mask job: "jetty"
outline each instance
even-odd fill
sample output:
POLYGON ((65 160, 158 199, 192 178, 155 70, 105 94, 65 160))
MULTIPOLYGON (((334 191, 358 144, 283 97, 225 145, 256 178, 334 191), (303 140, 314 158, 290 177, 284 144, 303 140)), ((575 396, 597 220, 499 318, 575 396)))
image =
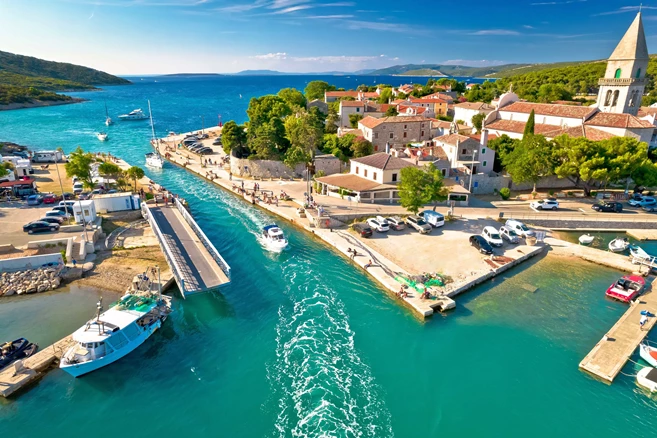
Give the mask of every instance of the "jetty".
POLYGON ((648 334, 657 321, 657 295, 653 282, 646 292, 634 301, 618 321, 603 337, 580 363, 578 367, 606 383, 611 384, 641 342, 648 334), (642 311, 647 311, 653 316, 649 318, 642 328, 639 323, 642 311))

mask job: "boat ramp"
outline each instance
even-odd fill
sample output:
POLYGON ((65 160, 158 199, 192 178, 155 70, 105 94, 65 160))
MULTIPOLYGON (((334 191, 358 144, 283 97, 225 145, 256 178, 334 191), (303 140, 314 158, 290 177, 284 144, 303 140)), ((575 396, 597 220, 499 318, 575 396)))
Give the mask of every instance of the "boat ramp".
POLYGON ((657 315, 657 291, 652 283, 646 292, 634 301, 629 308, 618 321, 603 337, 580 363, 578 367, 607 383, 611 384, 641 342, 648 334, 657 321, 657 316, 650 317, 644 325, 640 327, 641 311, 648 311, 652 315, 657 315))

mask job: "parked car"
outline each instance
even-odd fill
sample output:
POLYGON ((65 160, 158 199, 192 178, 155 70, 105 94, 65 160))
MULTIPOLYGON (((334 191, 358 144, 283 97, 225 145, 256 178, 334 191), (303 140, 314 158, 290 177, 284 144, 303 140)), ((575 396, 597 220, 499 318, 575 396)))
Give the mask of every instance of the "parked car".
POLYGON ((91 199, 91 193, 89 192, 83 192, 79 194, 78 197, 79 200, 87 200, 91 199))
POLYGON ((78 194, 83 192, 83 184, 80 182, 75 182, 73 186, 73 192, 74 194, 78 194))
POLYGON ((62 197, 63 197, 64 200, 71 200, 75 198, 75 195, 72 193, 68 192, 64 192, 62 197))
POLYGON ((32 194, 34 195, 29 195, 26 200, 27 201, 27 205, 32 206, 37 206, 41 204, 44 200, 44 196, 37 194, 32 194))
POLYGON ((482 231, 481 235, 490 245, 495 247, 499 247, 503 246, 503 242, 502 238, 498 232, 494 227, 490 226, 486 226, 482 231))
POLYGON ((39 219, 39 221, 57 224, 57 225, 61 225, 64 221, 65 219, 62 217, 56 217, 52 216, 50 217, 44 217, 39 219))
POLYGON ((58 206, 54 206, 51 211, 61 211, 69 215, 73 215, 73 208, 72 206, 64 205, 60 205, 58 206))
POLYGON ((23 158, 24 159, 29 159, 29 155, 27 152, 23 151, 14 151, 10 153, 12 154, 11 155, 23 158))
POLYGON ((396 216, 392 217, 385 218, 388 223, 390 228, 398 231, 404 229, 406 225, 404 221, 400 218, 396 216))
POLYGON ((214 153, 214 152, 211 148, 207 147, 203 147, 201 148, 196 150, 195 153, 201 155, 206 155, 214 153))
POLYGON ((65 201, 60 201, 58 205, 61 206, 67 206, 72 208, 73 205, 76 204, 77 201, 71 200, 63 200, 65 201))
POLYGON ((489 243, 482 236, 478 235, 474 235, 469 238, 470 245, 478 249, 481 253, 489 255, 493 253, 493 249, 489 243))
POLYGON ((23 226, 23 231, 31 234, 39 232, 50 231, 56 231, 59 229, 59 225, 41 221, 34 221, 23 226))
POLYGON ((499 230, 500 236, 501 234, 502 239, 514 244, 519 242, 519 237, 517 233, 511 229, 504 226, 502 226, 499 230))
POLYGON ((628 201, 628 205, 635 207, 639 207, 641 202, 647 197, 640 194, 636 193, 632 195, 632 196, 628 201))
POLYGON ((107 194, 113 194, 118 193, 118 190, 114 189, 111 189, 107 191, 107 194))
POLYGON ((644 209, 647 207, 653 207, 657 206, 657 200, 653 197, 644 197, 642 201, 639 202, 638 206, 644 209))
POLYGON ((425 210, 418 215, 425 220, 429 224, 434 227, 440 227, 444 226, 444 216, 437 212, 430 210, 425 210))
POLYGON ((371 237, 373 233, 372 229, 370 227, 367 223, 356 223, 352 225, 352 227, 361 237, 371 237))
POLYGON ((378 232, 387 232, 389 231, 389 227, 387 221, 378 221, 380 220, 373 218, 367 219, 367 223, 370 227, 378 232))
POLYGON ((591 208, 596 211, 601 212, 622 212, 623 208, 623 204, 619 202, 609 201, 600 201, 599 203, 593 204, 591 208))
POLYGON ((58 195, 56 195, 51 193, 44 196, 43 201, 44 204, 53 204, 58 203, 61 199, 62 198, 58 195))
POLYGON ((69 214, 62 210, 52 210, 45 213, 46 218, 47 217, 54 217, 69 218, 70 216, 69 214))
POLYGON ((222 140, 219 136, 219 138, 215 139, 212 144, 213 145, 218 146, 222 146, 222 140))
POLYGON ((522 237, 534 236, 534 231, 528 228, 525 224, 521 222, 516 220, 511 219, 506 221, 505 226, 506 227, 512 230, 522 237))
POLYGON ((90 194, 91 198, 92 197, 95 195, 105 194, 105 190, 101 189, 94 189, 90 194))
POLYGON ((530 203, 531 208, 538 210, 556 210, 559 208, 559 204, 557 200, 548 198, 549 199, 544 200, 540 200, 530 203))
POLYGON ((426 234, 431 233, 432 227, 423 219, 418 216, 413 215, 406 218, 406 222, 408 226, 414 229, 422 234, 426 234))
POLYGON ((657 210, 657 204, 652 204, 654 205, 647 205, 642 207, 643 210, 647 212, 656 212, 657 210))

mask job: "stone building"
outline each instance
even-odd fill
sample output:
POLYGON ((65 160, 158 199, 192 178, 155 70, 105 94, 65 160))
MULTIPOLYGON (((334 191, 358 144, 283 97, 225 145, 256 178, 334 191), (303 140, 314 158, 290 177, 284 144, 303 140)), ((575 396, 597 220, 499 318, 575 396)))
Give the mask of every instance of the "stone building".
POLYGON ((373 144, 375 152, 385 151, 386 145, 393 146, 403 146, 409 143, 427 141, 431 140, 431 121, 425 117, 419 116, 403 116, 376 118, 368 116, 359 121, 358 127, 363 134, 363 136, 373 144))

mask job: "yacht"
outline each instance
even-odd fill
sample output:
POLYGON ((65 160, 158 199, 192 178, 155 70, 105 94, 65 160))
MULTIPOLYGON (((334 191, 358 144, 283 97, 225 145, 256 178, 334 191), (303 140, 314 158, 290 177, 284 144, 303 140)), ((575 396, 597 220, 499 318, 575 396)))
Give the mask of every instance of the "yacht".
POLYGON ((100 132, 96 133, 98 140, 102 141, 106 141, 108 138, 108 134, 103 132, 100 132))
POLYGON ((113 122, 111 118, 109 116, 107 106, 105 103, 106 117, 105 123, 107 127, 113 124, 113 122))
POLYGON ((268 249, 275 252, 279 252, 283 250, 288 246, 288 242, 284 235, 282 231, 277 225, 274 224, 263 227, 263 239, 265 244, 268 249))
POLYGON ((75 344, 64 353, 60 362, 60 368, 74 377, 78 377, 115 362, 136 349, 158 329, 171 311, 169 302, 155 296, 141 295, 126 293, 123 297, 106 311, 102 312, 102 299, 97 303, 97 315, 72 334, 75 344))
POLYGON ((158 145, 158 141, 155 136, 154 127, 150 102, 148 100, 149 115, 152 132, 151 145, 155 151, 145 154, 146 164, 148 166, 156 168, 163 168, 164 162, 163 158, 159 152, 158 145))
POLYGON ((140 109, 136 109, 125 115, 119 115, 119 119, 125 121, 138 120, 142 120, 150 118, 140 109))

